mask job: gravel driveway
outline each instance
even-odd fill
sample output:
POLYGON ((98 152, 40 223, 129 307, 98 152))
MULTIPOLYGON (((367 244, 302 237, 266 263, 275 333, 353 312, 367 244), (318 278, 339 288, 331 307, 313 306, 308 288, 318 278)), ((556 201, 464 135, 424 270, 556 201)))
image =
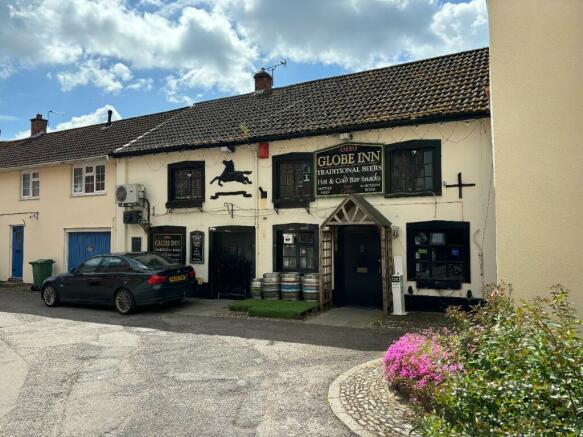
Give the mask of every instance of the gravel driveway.
POLYGON ((317 326, 295 322, 236 319, 185 315, 177 308, 153 308, 126 318, 106 309, 75 307, 45 308, 37 294, 0 290, 0 435, 20 436, 141 435, 252 436, 339 436, 350 435, 350 431, 331 413, 327 400, 328 387, 337 375, 358 364, 380 356, 382 350, 399 335, 398 331, 317 326))

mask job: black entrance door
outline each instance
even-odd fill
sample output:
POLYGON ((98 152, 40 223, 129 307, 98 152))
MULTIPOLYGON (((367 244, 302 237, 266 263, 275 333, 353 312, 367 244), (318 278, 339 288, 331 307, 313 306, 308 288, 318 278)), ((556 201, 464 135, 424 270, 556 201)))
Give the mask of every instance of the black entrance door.
POLYGON ((379 232, 376 227, 345 226, 339 229, 339 251, 336 260, 336 284, 335 289, 336 303, 340 305, 353 305, 373 307, 382 307, 381 247, 379 232))
POLYGON ((215 296, 230 298, 244 298, 250 296, 250 283, 255 274, 255 227, 233 226, 231 227, 218 227, 210 231, 211 246, 210 261, 211 285, 215 296))

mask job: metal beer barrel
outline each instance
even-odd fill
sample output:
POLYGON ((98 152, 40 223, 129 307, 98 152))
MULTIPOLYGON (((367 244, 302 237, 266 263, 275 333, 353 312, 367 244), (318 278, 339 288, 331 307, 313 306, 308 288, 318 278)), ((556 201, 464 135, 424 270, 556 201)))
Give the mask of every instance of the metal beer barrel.
POLYGON ((299 272, 287 272, 281 274, 281 295, 283 300, 299 300, 301 296, 301 278, 299 272))
POLYGON ((305 274, 302 281, 302 289, 304 300, 314 302, 319 302, 319 275, 316 273, 311 273, 309 274, 305 274))
POLYGON ((280 275, 277 271, 273 273, 266 273, 263 275, 262 286, 263 298, 270 300, 276 300, 280 298, 280 275))
POLYGON ((255 299, 261 299, 262 297, 262 283, 263 279, 261 278, 254 278, 253 280, 252 278, 250 289, 251 293, 251 297, 255 299))

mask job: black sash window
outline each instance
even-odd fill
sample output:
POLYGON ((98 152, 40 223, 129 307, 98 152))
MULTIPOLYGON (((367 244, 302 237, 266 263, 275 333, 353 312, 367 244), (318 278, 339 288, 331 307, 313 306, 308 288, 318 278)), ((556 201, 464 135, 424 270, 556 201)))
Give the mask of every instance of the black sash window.
POLYGON ((204 186, 205 182, 204 175, 204 161, 186 161, 168 165, 168 200, 165 207, 172 209, 177 208, 200 207, 204 201, 204 186))

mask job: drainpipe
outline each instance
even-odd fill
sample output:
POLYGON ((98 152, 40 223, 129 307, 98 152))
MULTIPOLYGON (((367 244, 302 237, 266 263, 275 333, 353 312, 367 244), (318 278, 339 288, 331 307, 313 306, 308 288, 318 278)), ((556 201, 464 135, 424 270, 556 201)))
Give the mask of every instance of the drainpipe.
MULTIPOLYGON (((256 230, 255 239, 255 247, 256 257, 254 277, 258 277, 258 271, 260 256, 260 246, 259 242, 261 241, 260 234, 259 223, 260 225, 259 214, 259 197, 257 192, 255 188, 255 226, 256 230)), ((252 148, 254 155, 254 160, 256 180, 256 187, 260 187, 259 175, 258 152, 259 145, 255 143, 255 147, 252 148)))

